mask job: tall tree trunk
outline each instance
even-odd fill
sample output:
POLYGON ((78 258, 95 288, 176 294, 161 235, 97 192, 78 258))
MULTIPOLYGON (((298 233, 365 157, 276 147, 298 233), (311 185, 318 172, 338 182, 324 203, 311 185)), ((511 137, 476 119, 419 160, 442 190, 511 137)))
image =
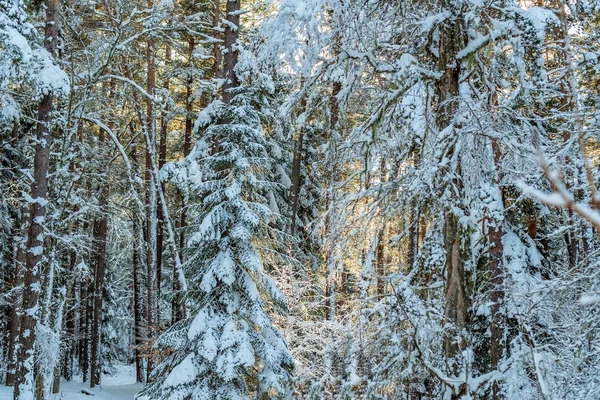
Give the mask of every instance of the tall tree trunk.
MULTIPOLYGON (((62 355, 61 374, 68 382, 73 378, 73 359, 76 352, 76 339, 78 336, 75 331, 76 327, 76 303, 77 305, 76 293, 79 288, 77 281, 79 273, 76 271, 77 255, 77 250, 72 250, 69 255, 69 270, 71 274, 71 281, 70 290, 67 294, 65 309, 66 318, 65 327, 65 335, 63 336, 64 348, 65 349, 62 355)), ((81 167, 79 162, 71 162, 70 167, 70 173, 75 174, 81 167)), ((77 127, 77 132, 81 143, 83 138, 83 124, 80 120, 77 127)), ((79 231, 79 222, 77 218, 73 225, 72 231, 76 236, 79 231)), ((78 213, 80 209, 79 205, 75 205, 73 212, 78 213)))
MULTIPOLYGON (((68 323, 70 300, 73 296, 75 285, 76 274, 74 269, 75 265, 74 261, 67 261, 65 258, 64 263, 70 267, 68 270, 68 279, 65 286, 63 286, 59 296, 60 301, 56 317, 54 330, 59 334, 59 340, 64 351, 61 357, 70 357, 70 353, 72 337, 69 334, 68 323)), ((60 383, 61 373, 64 363, 61 358, 57 359, 53 368, 53 382, 50 393, 55 394, 60 392, 60 383)), ((74 260, 74 258, 70 256, 70 260, 74 260)))
MULTIPOLYGON (((157 189, 155 183, 153 165, 155 154, 156 133, 155 129, 154 106, 152 99, 147 99, 146 105, 147 105, 145 137, 146 141, 146 169, 145 173, 146 187, 147 224, 146 229, 146 240, 148 249, 146 254, 147 268, 147 308, 146 319, 148 340, 152 341, 155 336, 157 320, 156 274, 157 266, 156 262, 157 260, 156 252, 157 246, 157 198, 156 193, 157 189)), ((156 83, 155 64, 155 54, 154 39, 149 39, 146 43, 147 87, 147 91, 150 96, 154 96, 156 83)), ((147 362, 147 380, 153 368, 153 363, 152 356, 150 354, 147 362)), ((149 10, 153 8, 153 1, 149 0, 148 5, 149 10)))
MULTIPOLYGON (((74 281, 67 299, 66 316, 64 343, 65 349, 62 358, 62 375, 66 381, 70 381, 73 377, 73 359, 75 347, 74 346, 76 336, 75 331, 75 307, 76 301, 75 294, 76 286, 74 281)), ((70 255, 70 269, 74 279, 76 279, 76 270, 75 272, 77 254, 73 251, 70 255)), ((78 228, 75 228, 75 232, 77 232, 78 228)))
MULTIPOLYGON (((213 0, 213 36, 215 40, 213 47, 214 59, 213 68, 214 78, 222 78, 222 52, 220 47, 222 43, 221 43, 220 20, 220 0, 213 0)), ((193 39, 191 39, 191 46, 189 47, 193 47, 193 39)))
MULTIPOLYGON (((376 259, 377 285, 377 295, 381 297, 385 294, 385 282, 384 278, 385 274, 386 257, 385 254, 386 230, 386 226, 385 221, 379 231, 379 234, 376 259)), ((382 157, 380 167, 380 183, 384 183, 387 181, 386 166, 385 158, 382 157)))
POLYGON ((290 195, 291 221, 290 230, 291 235, 294 236, 296 228, 296 219, 298 210, 299 194, 301 183, 301 169, 303 146, 303 131, 300 131, 295 141, 292 164, 292 174, 291 178, 292 184, 290 195))
MULTIPOLYGON (((295 140, 292 164, 292 174, 291 178, 292 184, 290 195, 291 220, 290 233, 293 237, 295 235, 296 225, 296 219, 298 211, 299 194, 301 183, 301 170, 303 151, 304 128, 301 126, 298 131, 298 135, 295 140)), ((305 96, 300 100, 300 112, 301 114, 306 112, 307 100, 305 96)))
MULTIPOLYGON (((33 180, 31 187, 31 192, 30 225, 26 247, 27 251, 26 256, 22 307, 24 311, 21 317, 18 358, 18 372, 15 384, 14 395, 14 400, 29 400, 34 397, 34 393, 41 393, 36 387, 36 379, 34 379, 34 371, 36 359, 35 348, 38 315, 39 299, 41 292, 42 273, 43 267, 42 263, 44 246, 44 222, 46 214, 46 205, 48 201, 48 179, 51 136, 51 117, 53 106, 53 95, 49 92, 42 99, 38 107, 36 133, 33 180)), ((49 0, 47 3, 44 47, 52 55, 56 55, 56 45, 58 41, 59 21, 59 0, 49 0)))
MULTIPOLYGON (((162 276, 163 237, 164 227, 164 220, 163 209, 160 197, 158 197, 157 216, 156 249, 156 255, 157 259, 156 264, 157 268, 156 273, 156 295, 158 299, 160 296, 160 291, 162 276)), ((167 110, 162 110, 159 144, 158 170, 160 171, 166 163, 167 142, 168 124, 168 119, 167 110)), ((169 44, 167 42, 165 52, 165 59, 168 64, 171 58, 171 49, 169 44)), ((164 84, 164 88, 168 93, 170 84, 169 78, 166 78, 164 84)), ((164 183, 160 183, 160 189, 164 195, 165 187, 164 183)))
MULTIPOLYGON (((93 317, 91 333, 91 356, 90 385, 91 389, 100 383, 101 369, 101 332, 102 312, 104 283, 106 268, 106 244, 108 229, 108 203, 109 191, 108 166, 105 173, 107 173, 106 182, 101 182, 99 193, 101 215, 94 225, 94 251, 95 261, 93 303, 93 317)), ((100 129, 99 136, 99 154, 102 154, 105 141, 105 134, 104 130, 100 129)), ((112 119, 109 123, 109 129, 113 130, 114 126, 112 119)))
MULTIPOLYGON (((449 372, 458 376, 462 370, 461 361, 457 359, 464 347, 464 339, 462 335, 462 329, 467 325, 468 311, 468 297, 465 278, 463 248, 467 247, 462 236, 463 234, 458 218, 450 208, 445 210, 444 239, 446 251, 446 290, 444 316, 444 325, 450 327, 445 331, 444 350, 449 372)), ((455 114, 458 108, 457 104, 459 91, 460 63, 456 56, 458 52, 464 45, 464 41, 460 23, 460 13, 447 19, 440 30, 440 36, 438 66, 442 74, 437 83, 438 108, 437 124, 440 131, 451 125, 455 114)), ((453 390, 451 394, 452 399, 458 399, 465 393, 466 385, 462 384, 458 390, 453 390)), ((452 184, 460 190, 461 184, 459 179, 455 178, 452 184)), ((448 152, 447 158, 455 151, 453 146, 448 152)), ((453 201, 458 203, 459 199, 454 197, 453 201)))
POLYGON ((231 89, 239 86, 238 79, 235 72, 235 67, 237 64, 239 55, 239 51, 235 44, 237 42, 239 35, 239 29, 240 17, 239 13, 241 0, 228 0, 226 3, 226 19, 228 23, 225 28, 224 35, 226 52, 224 56, 224 63, 223 76, 226 80, 223 86, 223 101, 225 104, 229 104, 235 95, 231 90, 231 89))
MULTIPOLYGON (((335 266, 333 250, 333 238, 325 238, 329 242, 325 251, 326 283, 326 318, 334 321, 336 313, 336 294, 337 272, 335 266)), ((333 136, 338 127, 339 117, 339 103, 337 97, 341 90, 341 83, 333 81, 332 90, 329 96, 330 118, 329 130, 331 135, 330 140, 330 146, 336 146, 333 136)), ((332 227, 334 223, 332 213, 335 202, 335 189, 334 187, 338 172, 338 166, 334 156, 332 158, 332 170, 329 178, 330 184, 329 192, 327 196, 327 204, 328 214, 325 224, 325 236, 332 236, 332 227)))
POLYGON ((89 303, 90 289, 91 285, 89 281, 89 277, 84 277, 80 283, 80 302, 79 319, 80 317, 79 326, 79 347, 78 352, 79 358, 78 362, 82 377, 82 381, 86 383, 89 363, 89 329, 88 327, 90 318, 89 317, 91 312, 89 303))
MULTIPOLYGON (((193 104, 192 91, 193 80, 191 74, 186 81, 186 113, 184 137, 183 152, 183 156, 186 157, 189 155, 191 148, 191 139, 193 126, 192 115, 193 104)), ((180 271, 177 270, 177 266, 174 266, 173 273, 173 290, 174 294, 172 302, 172 324, 184 318, 184 306, 181 296, 181 286, 179 277, 180 271)), ((180 226, 179 249, 185 249, 185 229, 187 225, 186 201, 185 194, 181 193, 182 204, 180 218, 180 226)), ((188 63, 193 67, 193 54, 195 47, 195 41, 193 37, 188 38, 188 63)), ((182 262, 184 253, 182 251, 182 262)))
MULTIPOLYGON (((504 351, 503 348, 504 318, 502 308, 504 301, 503 245, 502 240, 504 234, 502 220, 492 215, 489 225, 489 261, 491 294, 490 298, 491 302, 490 351, 490 370, 497 370, 504 351)), ((498 193, 503 206, 504 201, 500 184, 502 179, 501 170, 501 151, 498 139, 494 138, 492 141, 492 151, 497 174, 496 184, 498 189, 498 193)), ((494 382, 492 389, 492 398, 495 400, 501 398, 500 389, 498 383, 494 382)), ((503 213, 504 205, 501 211, 503 213)), ((501 210, 493 210, 497 212, 501 210)))
MULTIPOLYGON (((145 333, 144 326, 144 297, 142 288, 143 280, 141 274, 143 270, 142 256, 144 253, 142 246, 144 242, 144 235, 143 222, 140 215, 132 215, 132 227, 134 235, 132 243, 132 265, 133 295, 134 337, 134 351, 136 366, 136 382, 144 382, 144 360, 142 352, 143 339, 145 333)), ((139 171, 139 165, 137 153, 137 145, 134 140, 131 151, 131 158, 134 171, 139 171)), ((135 128, 132 122, 129 126, 132 137, 135 137, 135 128)))
POLYGON ((17 350, 18 337, 20 329, 20 321, 22 310, 22 296, 26 257, 25 240, 27 236, 28 223, 29 219, 29 207, 23 207, 21 213, 19 220, 22 230, 22 236, 15 238, 16 255, 15 258, 15 269, 13 278, 12 291, 10 298, 11 304, 9 308, 8 321, 8 329, 9 335, 7 357, 7 367, 6 386, 14 386, 17 369, 17 350))
MULTIPOLYGON (((559 84, 561 94, 560 99, 561 111, 566 111, 571 113, 570 117, 572 122, 563 121, 564 125, 561 132, 565 146, 570 146, 573 134, 578 135, 582 132, 579 125, 579 112, 577 102, 577 89, 574 76, 573 65, 575 62, 572 58, 572 54, 568 30, 567 13, 568 4, 563 0, 556 0, 556 13, 560 22, 559 33, 559 44, 557 47, 557 59, 565 71, 561 76, 559 84)), ((570 209, 566 209, 567 219, 566 224, 571 225, 573 228, 564 232, 566 244, 569 266, 573 272, 577 266, 579 254, 578 247, 578 236, 581 236, 581 232, 577 232, 577 225, 573 211, 570 209)), ((576 163, 572 158, 571 154, 567 153, 564 160, 566 165, 565 172, 566 177, 565 181, 568 189, 572 189, 576 179, 577 171, 577 167, 571 169, 576 163)), ((578 196, 578 190, 575 190, 575 196, 578 196)), ((580 200, 575 198, 576 201, 580 200)))
POLYGON ((420 213, 417 204, 413 201, 411 204, 410 217, 408 223, 408 245, 406 261, 407 272, 411 270, 414 266, 414 263, 418 254, 419 246, 420 226, 419 219, 420 213))
POLYGON ((141 352, 143 330, 143 308, 139 274, 140 268, 140 254, 138 246, 141 241, 142 234, 138 222, 134 219, 133 224, 134 234, 134 238, 132 256, 133 271, 132 272, 133 281, 134 307, 134 341, 135 345, 134 349, 136 366, 136 382, 144 382, 143 367, 143 360, 141 352))

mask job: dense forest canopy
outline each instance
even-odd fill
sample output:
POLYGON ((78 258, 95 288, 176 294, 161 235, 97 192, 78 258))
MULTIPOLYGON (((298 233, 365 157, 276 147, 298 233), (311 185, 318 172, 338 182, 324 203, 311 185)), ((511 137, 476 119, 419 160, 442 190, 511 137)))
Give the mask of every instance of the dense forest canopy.
MULTIPOLYGON (((151 400, 322 399, 600 399, 600 2, 596 0, 198 0, 0 0, 0 398, 10 400, 106 398, 105 383, 131 368, 138 398, 151 400)), ((134 392, 112 398, 134 399, 134 392)))

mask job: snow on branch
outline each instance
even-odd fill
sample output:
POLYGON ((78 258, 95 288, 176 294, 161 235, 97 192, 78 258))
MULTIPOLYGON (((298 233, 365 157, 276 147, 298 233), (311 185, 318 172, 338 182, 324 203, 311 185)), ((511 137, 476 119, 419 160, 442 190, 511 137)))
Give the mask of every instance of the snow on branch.
POLYGON ((551 169, 546 159, 540 155, 539 160, 539 164, 542 169, 545 176, 551 185, 554 191, 553 193, 546 193, 532 187, 522 182, 517 183, 517 186, 526 194, 549 206, 564 208, 568 208, 593 225, 598 234, 600 234, 600 213, 598 210, 598 201, 595 186, 592 179, 588 183, 592 197, 592 208, 580 202, 575 201, 574 197, 562 183, 559 174, 551 169))
POLYGON ((132 86, 137 90, 144 96, 150 100, 155 103, 159 102, 157 98, 151 95, 144 89, 135 82, 125 77, 120 76, 118 75, 106 74, 101 77, 101 79, 114 79, 119 80, 128 84, 132 86))

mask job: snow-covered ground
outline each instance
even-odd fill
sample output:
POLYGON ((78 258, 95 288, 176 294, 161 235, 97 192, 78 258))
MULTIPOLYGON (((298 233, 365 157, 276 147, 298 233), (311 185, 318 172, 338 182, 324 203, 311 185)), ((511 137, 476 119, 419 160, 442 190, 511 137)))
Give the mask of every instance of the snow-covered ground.
MULTIPOLYGON (((142 389, 143 385, 135 382, 135 372, 133 366, 116 366, 116 372, 112 375, 103 375, 101 379, 101 384, 99 388, 89 389, 89 382, 82 383, 80 377, 76 377, 73 381, 69 382, 63 380, 61 383, 60 393, 56 395, 55 400, 134 400, 136 394, 142 389), (86 393, 82 392, 83 389, 86 393)), ((0 400, 12 400, 12 388, 8 387, 0 386, 0 400)), ((137 399, 144 400, 143 396, 137 399)))

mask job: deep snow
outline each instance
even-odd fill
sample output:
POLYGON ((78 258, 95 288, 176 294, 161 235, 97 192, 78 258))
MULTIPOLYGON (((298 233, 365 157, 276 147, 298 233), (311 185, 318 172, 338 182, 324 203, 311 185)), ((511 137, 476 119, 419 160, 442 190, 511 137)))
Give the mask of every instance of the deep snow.
MULTIPOLYGON (((137 393, 143 388, 143 384, 135 382, 135 372, 133 366, 126 365, 116 366, 116 372, 112 375, 103 375, 101 379, 101 384, 99 388, 89 389, 89 382, 85 383, 81 382, 81 377, 76 377, 72 382, 61 381, 60 393, 56 395, 55 400, 134 400, 137 393), (83 393, 82 390, 93 395, 83 393)), ((0 386, 0 400, 12 400, 12 387, 0 386)), ((145 400, 142 396, 138 400, 145 400)))

